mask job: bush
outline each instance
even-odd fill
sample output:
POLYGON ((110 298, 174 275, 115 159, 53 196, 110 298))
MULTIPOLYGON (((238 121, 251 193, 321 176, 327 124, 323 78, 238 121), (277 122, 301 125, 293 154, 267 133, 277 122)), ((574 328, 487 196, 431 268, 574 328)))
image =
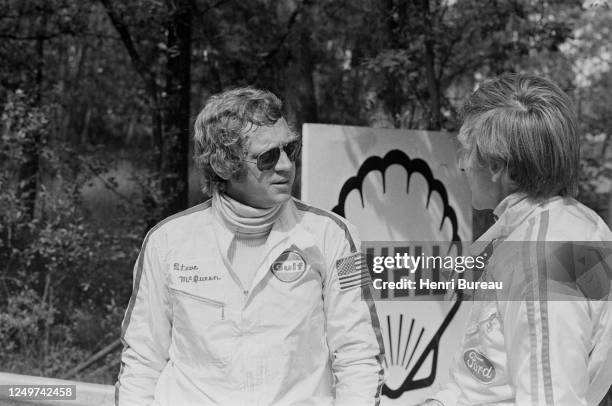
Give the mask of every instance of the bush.
MULTIPOLYGON (((131 291, 131 269, 136 258, 145 227, 141 205, 126 207, 121 229, 109 230, 91 221, 80 196, 81 187, 90 177, 81 163, 91 161, 90 157, 81 156, 61 142, 49 139, 49 112, 56 106, 34 107, 23 93, 19 91, 9 96, 3 111, 2 147, 0 153, 0 262, 0 346, 0 365, 8 372, 60 377, 99 350, 119 337, 121 319, 131 291), (22 188, 30 179, 20 178, 22 167, 29 161, 32 142, 37 142, 39 168, 36 182, 34 211, 29 210, 22 188)), ((98 382, 112 383, 118 371, 108 369, 92 378, 98 382)), ((118 351, 111 356, 118 360, 118 351)), ((80 379, 88 379, 87 375, 80 375, 80 379)))

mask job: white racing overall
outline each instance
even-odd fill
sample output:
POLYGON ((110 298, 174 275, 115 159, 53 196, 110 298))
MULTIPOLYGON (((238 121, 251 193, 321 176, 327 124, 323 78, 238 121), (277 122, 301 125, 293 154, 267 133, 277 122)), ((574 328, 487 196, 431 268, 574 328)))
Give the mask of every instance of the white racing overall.
POLYGON ((383 349, 378 321, 367 281, 357 278, 350 267, 344 271, 354 283, 340 284, 340 278, 346 278, 337 265, 360 250, 353 226, 337 216, 292 199, 283 204, 282 211, 268 237, 261 263, 252 265, 257 270, 251 287, 242 286, 226 257, 233 235, 223 224, 209 201, 167 219, 148 232, 134 270, 134 288, 122 327, 123 350, 121 371, 116 387, 116 405, 333 405, 378 405, 383 378, 382 359, 383 349))
POLYGON ((561 269, 554 269, 556 262, 550 252, 553 241, 606 241, 609 247, 612 236, 608 227, 595 213, 574 199, 557 197, 538 203, 519 193, 508 196, 494 209, 498 221, 474 244, 481 247, 490 242, 493 249, 482 280, 504 282, 503 294, 497 292, 485 294, 485 300, 474 301, 460 349, 457 353, 451 372, 451 382, 434 397, 446 406, 463 405, 517 405, 596 406, 605 395, 612 383, 612 306, 608 276, 603 281, 604 295, 597 298, 581 297, 582 291, 571 289, 549 277, 561 269))

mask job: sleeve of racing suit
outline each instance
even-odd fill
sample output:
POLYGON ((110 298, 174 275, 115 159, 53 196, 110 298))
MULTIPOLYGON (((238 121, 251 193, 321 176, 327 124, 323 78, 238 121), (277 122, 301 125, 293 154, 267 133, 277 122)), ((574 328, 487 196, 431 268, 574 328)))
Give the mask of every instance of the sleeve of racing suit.
POLYGON ((122 340, 124 347, 121 357, 122 364, 115 390, 115 406, 141 405, 150 405, 153 401, 155 387, 161 372, 167 362, 171 331, 170 313, 166 283, 166 269, 161 258, 163 251, 160 242, 159 234, 152 231, 146 237, 134 269, 134 280, 133 291, 122 325, 122 340))
POLYGON ((537 276, 539 272, 531 272, 533 277, 513 299, 504 303, 504 337, 512 383, 515 389, 515 405, 538 405, 543 404, 560 406, 585 405, 589 382, 588 364, 591 326, 588 301, 575 299, 571 301, 554 300, 550 294, 552 281, 537 276))
POLYGON ((348 225, 344 234, 335 233, 326 243, 326 256, 327 272, 324 290, 324 304, 326 319, 327 342, 329 347, 335 383, 335 405, 378 405, 380 401, 380 394, 384 380, 384 371, 382 367, 382 359, 384 351, 378 318, 371 292, 371 283, 365 266, 361 266, 360 242, 353 227, 348 225), (342 280, 338 273, 338 268, 344 269, 342 280))

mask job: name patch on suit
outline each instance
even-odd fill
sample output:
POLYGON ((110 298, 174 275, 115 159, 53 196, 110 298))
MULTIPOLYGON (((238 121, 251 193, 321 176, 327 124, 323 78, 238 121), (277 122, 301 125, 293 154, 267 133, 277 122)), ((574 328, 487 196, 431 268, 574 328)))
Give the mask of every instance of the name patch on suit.
POLYGON ((297 251, 287 250, 282 253, 271 265, 270 270, 276 278, 283 282, 291 283, 297 280, 302 276, 306 269, 306 263, 302 256, 297 251))
POLYGON ((203 283, 205 284, 217 282, 222 280, 221 274, 215 274, 210 272, 214 267, 212 263, 199 261, 180 262, 176 262, 171 262, 171 277, 174 283, 183 285, 186 284, 194 284, 203 283))

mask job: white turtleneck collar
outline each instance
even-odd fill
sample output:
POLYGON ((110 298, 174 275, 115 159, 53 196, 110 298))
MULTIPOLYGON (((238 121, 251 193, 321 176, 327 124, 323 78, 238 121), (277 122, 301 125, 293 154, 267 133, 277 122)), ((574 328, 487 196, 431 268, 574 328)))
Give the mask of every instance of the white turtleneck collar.
POLYGON ((268 209, 255 208, 241 203, 225 194, 214 191, 212 205, 227 228, 231 231, 235 233, 254 235, 268 234, 281 213, 282 203, 268 209))

